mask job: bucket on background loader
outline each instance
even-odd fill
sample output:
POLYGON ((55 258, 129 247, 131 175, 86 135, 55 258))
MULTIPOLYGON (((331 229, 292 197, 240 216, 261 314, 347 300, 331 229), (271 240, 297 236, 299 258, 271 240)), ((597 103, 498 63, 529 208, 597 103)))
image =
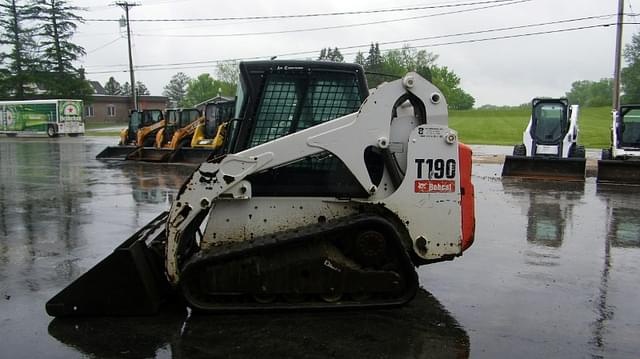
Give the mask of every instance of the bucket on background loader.
POLYGON ((502 173, 502 177, 518 177, 540 179, 565 180, 570 181, 585 181, 585 176, 586 158, 555 158, 537 157, 515 156, 506 156, 502 173))
POLYGON ((631 184, 640 185, 640 160, 599 160, 598 162, 597 183, 606 183, 631 184))
POLYGON ((165 234, 164 229, 168 212, 164 212, 149 223, 120 245, 108 256, 52 298, 46 304, 46 310, 49 315, 58 317, 83 316, 115 316, 148 315, 157 313, 160 307, 170 295, 170 286, 164 274, 162 259, 160 255, 149 247, 151 243, 158 243, 165 234))
POLYGON ((96 156, 96 159, 111 159, 126 160, 130 154, 138 149, 138 146, 130 145, 121 145, 117 146, 108 146, 96 156))
POLYGON ((140 147, 128 154, 126 158, 128 160, 140 161, 151 162, 168 162, 169 159, 174 151, 173 149, 167 148, 144 147, 140 147))

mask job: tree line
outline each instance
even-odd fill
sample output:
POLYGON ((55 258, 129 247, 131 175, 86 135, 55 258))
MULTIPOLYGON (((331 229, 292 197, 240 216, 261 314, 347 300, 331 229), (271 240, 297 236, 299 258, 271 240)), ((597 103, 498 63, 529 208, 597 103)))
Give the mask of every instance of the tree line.
POLYGON ((94 91, 86 80, 83 69, 74 67, 74 62, 86 54, 85 49, 70 41, 77 27, 84 20, 78 14, 82 9, 68 4, 66 0, 0 0, 0 98, 22 99, 67 97, 72 98, 85 98, 94 91))
MULTIPOLYGON (((85 77, 84 70, 73 65, 86 53, 85 49, 71 41, 78 24, 85 22, 79 14, 85 9, 70 5, 67 0, 0 0, 0 98, 13 99, 60 98, 64 97, 86 99, 94 92, 85 77)), ((408 45, 382 53, 377 43, 371 43, 368 53, 358 52, 353 60, 364 67, 370 88, 399 77, 412 70, 429 80, 442 91, 451 109, 470 109, 475 103, 475 98, 461 88, 461 79, 452 69, 436 64, 438 56, 425 50, 417 50, 408 45)), ((192 79, 182 72, 175 74, 164 88, 163 95, 167 96, 176 106, 191 106, 217 95, 231 96, 235 95, 238 72, 237 63, 219 63, 214 76, 206 72, 192 79)), ((640 103, 640 33, 633 35, 631 43, 625 46, 624 56, 626 64, 622 71, 622 103, 640 103)), ((566 95, 570 102, 586 106, 604 106, 612 104, 612 79, 605 78, 598 81, 583 80, 574 82, 566 95)), ((122 86, 112 77, 103 85, 108 95, 131 95, 131 84, 125 82, 122 86)), ((345 62, 344 57, 337 47, 322 48, 317 59, 324 61, 345 62)), ((149 92, 144 83, 138 82, 134 85, 139 94, 148 96, 149 92)))
MULTIPOLYGON (((440 66, 435 63, 439 56, 425 50, 418 50, 406 44, 400 49, 389 50, 382 54, 378 43, 372 43, 366 56, 363 52, 357 52, 354 61, 364 67, 369 87, 373 88, 386 81, 390 81, 401 77, 409 71, 413 71, 430 81, 441 90, 445 97, 450 109, 457 109, 462 110, 472 108, 475 103, 475 99, 461 88, 461 79, 454 71, 446 66, 440 66)), ((338 48, 325 48, 320 51, 318 60, 325 61, 344 62, 344 58, 338 48)))

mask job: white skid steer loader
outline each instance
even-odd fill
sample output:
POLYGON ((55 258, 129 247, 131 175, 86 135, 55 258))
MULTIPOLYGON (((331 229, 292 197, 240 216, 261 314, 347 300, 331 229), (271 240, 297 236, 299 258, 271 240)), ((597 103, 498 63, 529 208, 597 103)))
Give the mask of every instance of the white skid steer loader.
POLYGON ((612 114, 613 120, 611 131, 612 144, 610 148, 604 149, 602 151, 601 159, 598 163, 598 175, 597 179, 598 183, 640 184, 640 105, 622 105, 619 111, 614 110, 612 114))
POLYGON ((532 115, 523 135, 523 143, 514 146, 513 156, 507 156, 503 168, 502 176, 507 177, 511 176, 522 177, 583 181, 585 174, 585 151, 584 146, 578 145, 578 105, 569 105, 568 99, 545 99, 535 98, 532 102, 532 115))

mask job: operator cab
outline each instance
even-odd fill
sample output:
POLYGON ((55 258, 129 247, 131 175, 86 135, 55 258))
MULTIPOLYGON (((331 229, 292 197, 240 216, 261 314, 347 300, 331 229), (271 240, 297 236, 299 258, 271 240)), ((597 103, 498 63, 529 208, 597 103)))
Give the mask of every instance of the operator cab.
POLYGON ((135 142, 136 140, 136 135, 139 128, 142 127, 142 117, 140 112, 133 110, 132 110, 129 115, 129 126, 127 136, 127 142, 135 142))
POLYGON ((570 109, 567 99, 534 99, 532 103, 533 108, 532 117, 531 135, 537 144, 544 145, 556 145, 562 142, 569 128, 570 109))
MULTIPOLYGON (((236 120, 231 122, 225 153, 236 153, 345 115, 357 112, 369 93, 364 71, 360 65, 341 63, 299 61, 240 62, 240 80, 236 101, 236 120)), ((345 165, 330 153, 324 152, 287 165, 250 176, 254 196, 329 196, 341 198, 363 197, 369 195, 359 184, 345 165)))
POLYGON ((216 136, 217 128, 223 123, 232 119, 234 114, 235 102, 231 99, 225 99, 221 97, 221 100, 210 103, 207 104, 205 110, 205 138, 211 139, 216 136))
POLYGON ((141 111, 142 121, 142 127, 145 127, 150 126, 163 120, 163 114, 161 110, 143 110, 141 111))
POLYGON ((625 106, 621 106, 617 121, 616 127, 618 143, 618 147, 629 149, 640 149, 640 105, 627 105, 625 106))

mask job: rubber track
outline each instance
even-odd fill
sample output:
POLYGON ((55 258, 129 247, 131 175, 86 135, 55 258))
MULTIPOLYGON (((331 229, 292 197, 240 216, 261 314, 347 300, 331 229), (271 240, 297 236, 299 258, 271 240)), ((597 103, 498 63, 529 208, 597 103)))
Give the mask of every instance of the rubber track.
POLYGON ((184 264, 181 276, 181 288, 184 298, 194 310, 208 312, 241 311, 296 310, 343 308, 364 308, 397 306, 405 304, 413 299, 418 287, 418 281, 417 274, 406 250, 400 241, 402 236, 393 223, 377 214, 359 214, 330 222, 315 224, 277 233, 247 241, 227 243, 197 253, 184 264), (380 300, 370 299, 362 301, 348 301, 342 300, 335 303, 328 303, 316 301, 295 303, 279 302, 264 304, 254 302, 208 303, 202 302, 193 295, 188 283, 198 283, 197 277, 191 280, 190 275, 197 275, 201 272, 200 268, 207 265, 214 265, 218 262, 230 260, 250 255, 256 252, 275 249, 282 251, 281 247, 318 239, 314 236, 331 237, 331 233, 337 233, 355 226, 361 226, 365 224, 378 224, 391 233, 396 239, 391 241, 397 254, 394 258, 400 263, 399 273, 404 277, 406 285, 406 291, 398 298, 380 300))

